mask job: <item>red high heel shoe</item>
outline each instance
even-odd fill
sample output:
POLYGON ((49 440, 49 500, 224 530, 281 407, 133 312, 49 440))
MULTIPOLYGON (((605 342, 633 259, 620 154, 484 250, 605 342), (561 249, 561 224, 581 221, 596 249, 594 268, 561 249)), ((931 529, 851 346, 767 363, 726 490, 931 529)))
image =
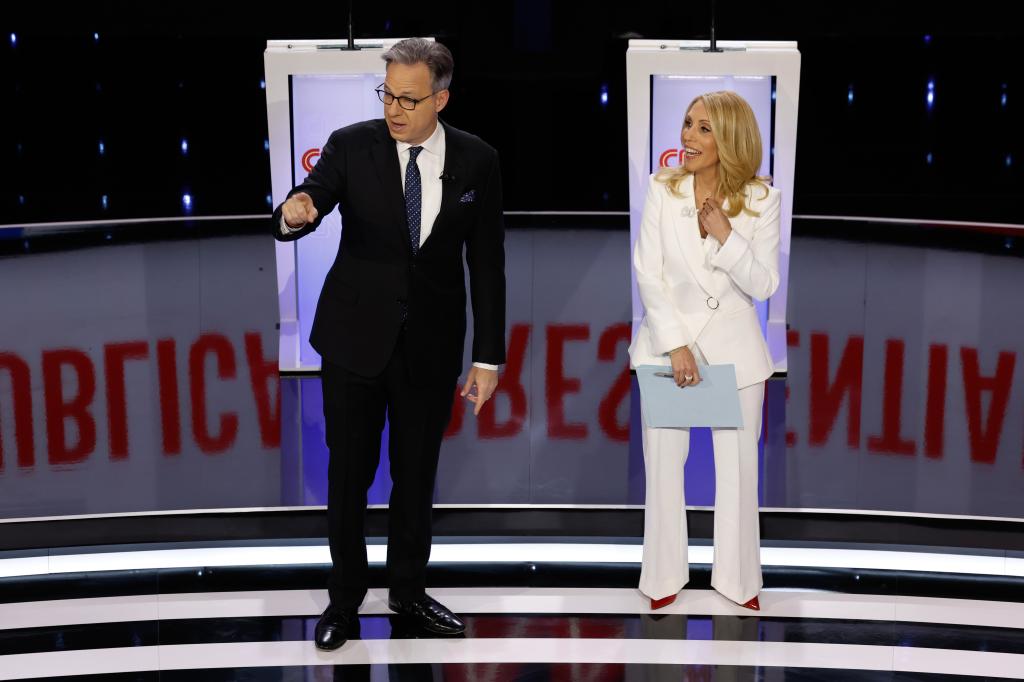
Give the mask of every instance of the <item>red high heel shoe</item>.
POLYGON ((659 599, 651 599, 651 609, 656 610, 662 608, 671 604, 675 601, 677 595, 674 594, 667 597, 659 599))
POLYGON ((755 611, 760 611, 759 599, 757 595, 747 602, 741 605, 743 607, 755 611))

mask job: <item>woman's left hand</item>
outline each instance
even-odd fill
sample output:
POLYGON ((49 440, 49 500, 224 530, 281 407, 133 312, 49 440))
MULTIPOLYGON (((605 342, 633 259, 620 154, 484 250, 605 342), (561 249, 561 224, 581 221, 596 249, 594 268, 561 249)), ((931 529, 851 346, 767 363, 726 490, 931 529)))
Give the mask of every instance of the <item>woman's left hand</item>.
POLYGON ((698 215, 698 219, 701 225, 707 233, 716 239, 719 243, 724 245, 728 237, 732 230, 731 225, 720 204, 712 198, 708 198, 705 202, 701 210, 698 215))

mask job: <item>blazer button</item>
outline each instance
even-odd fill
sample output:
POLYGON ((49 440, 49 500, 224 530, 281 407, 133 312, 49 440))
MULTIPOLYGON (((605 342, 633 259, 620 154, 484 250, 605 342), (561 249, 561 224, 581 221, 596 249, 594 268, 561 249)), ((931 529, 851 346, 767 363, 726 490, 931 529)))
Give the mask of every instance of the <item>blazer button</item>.
POLYGON ((706 305, 712 310, 716 310, 720 304, 718 300, 714 296, 709 296, 706 300, 706 305))

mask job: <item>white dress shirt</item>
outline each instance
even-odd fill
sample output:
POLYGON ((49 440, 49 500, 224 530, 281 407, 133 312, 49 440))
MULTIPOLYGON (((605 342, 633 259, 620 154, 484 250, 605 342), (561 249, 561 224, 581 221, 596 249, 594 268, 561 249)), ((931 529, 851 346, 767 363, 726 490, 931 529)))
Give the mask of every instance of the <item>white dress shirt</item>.
POLYGON ((413 145, 400 141, 396 141, 404 196, 407 169, 410 158, 410 150, 412 146, 422 146, 423 150, 418 154, 416 162, 421 178, 421 193, 422 201, 419 246, 422 246, 429 235, 441 207, 442 193, 442 182, 440 178, 443 172, 446 146, 444 128, 439 122, 430 137, 419 145, 413 145))
MULTIPOLYGON (((440 210, 442 198, 442 182, 440 178, 443 172, 446 146, 444 128, 439 121, 429 138, 419 145, 413 145, 400 141, 395 141, 399 160, 403 195, 405 190, 406 173, 411 155, 409 151, 412 146, 420 146, 424 149, 417 155, 416 162, 421 178, 421 191, 422 203, 419 247, 423 244, 429 236, 440 210)), ((302 226, 294 228, 286 224, 282 215, 281 222, 282 233, 286 234, 302 229, 302 226)), ((474 367, 498 371, 499 366, 485 363, 473 362, 474 367)))

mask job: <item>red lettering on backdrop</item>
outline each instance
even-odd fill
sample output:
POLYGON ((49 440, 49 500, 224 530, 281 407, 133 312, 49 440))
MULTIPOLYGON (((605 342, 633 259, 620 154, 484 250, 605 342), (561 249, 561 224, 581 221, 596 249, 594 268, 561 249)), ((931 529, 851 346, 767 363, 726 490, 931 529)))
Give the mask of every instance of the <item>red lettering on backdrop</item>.
MULTIPOLYGON (((30 380, 30 368, 24 360, 12 353, 0 353, 0 370, 6 369, 10 377, 14 423, 15 442, 17 453, 17 462, 19 467, 33 467, 35 462, 31 387, 30 380)), ((2 429, 0 429, 0 472, 4 467, 4 459, 2 429)))
POLYGON ((587 425, 583 423, 565 423, 564 400, 566 395, 579 392, 581 383, 579 378, 564 376, 564 344, 571 341, 585 341, 589 339, 589 326, 581 324, 575 325, 547 325, 547 339, 545 400, 547 409, 547 430, 549 438, 582 439, 587 436, 587 425))
POLYGON ((929 349, 928 372, 924 442, 924 452, 926 457, 933 458, 941 458, 944 453, 944 424, 948 361, 948 349, 946 345, 932 344, 929 349))
POLYGON ((530 331, 530 324, 516 324, 511 328, 507 355, 507 362, 502 373, 497 387, 491 399, 484 403, 477 420, 478 436, 485 439, 512 437, 521 432, 527 413, 527 396, 522 381, 522 373, 530 331), (499 394, 507 395, 510 403, 510 416, 504 423, 497 424, 495 402, 499 394))
POLYGON ((179 400, 179 392, 176 357, 176 343, 173 337, 157 341, 157 351, 162 442, 163 454, 168 455, 175 455, 180 454, 182 449, 179 400))
MULTIPOLYGON (((628 359, 608 392, 600 402, 598 413, 598 422, 603 432, 613 441, 629 442, 629 415, 627 409, 626 420, 621 423, 617 421, 618 408, 630 394, 631 382, 628 359)), ((604 331, 599 340, 598 359, 607 362, 614 361, 617 356, 616 351, 619 344, 625 342, 628 346, 631 336, 631 325, 627 323, 613 324, 604 331)))
POLYGON ((73 349, 60 349, 42 352, 42 364, 49 462, 56 465, 77 463, 83 461, 94 451, 96 443, 96 427, 95 420, 89 409, 95 394, 96 384, 93 362, 84 352, 73 349), (63 392, 62 369, 66 365, 76 374, 76 394, 67 401, 63 392), (70 418, 77 426, 77 442, 71 445, 67 441, 66 422, 70 418))
POLYGON ((902 407, 904 355, 905 345, 904 341, 896 339, 888 339, 886 343, 883 394, 882 435, 868 437, 867 446, 869 451, 892 454, 913 455, 916 450, 916 443, 912 440, 905 439, 900 436, 902 407))
POLYGON ((262 339, 258 332, 246 332, 245 337, 246 355, 250 371, 251 385, 256 405, 262 446, 267 448, 280 446, 280 418, 281 396, 277 357, 265 359, 263 354, 262 339), (275 397, 272 406, 268 382, 272 384, 275 397))
MULTIPOLYGON (((786 337, 787 343, 787 347, 799 347, 800 343, 800 336, 798 330, 787 329, 786 337)), ((785 436, 785 443, 787 447, 792 447, 796 445, 797 441, 797 435, 795 431, 787 430, 785 436)), ((785 397, 787 408, 790 397, 790 386, 787 379, 785 387, 785 397)))
MULTIPOLYGON (((95 367, 87 354, 74 348, 43 351, 42 367, 49 463, 72 464, 85 460, 96 448, 96 425, 91 406, 96 392, 95 367), (69 443, 68 420, 76 425, 77 439, 69 443)), ((810 334, 810 445, 826 444, 846 399, 848 446, 859 447, 862 394, 863 337, 852 336, 846 340, 834 377, 829 377, 829 337, 821 332, 810 334)), ((993 375, 983 377, 976 348, 960 349, 972 461, 992 463, 995 459, 1010 398, 1016 353, 1000 352, 993 375)), ((189 350, 189 369, 194 440, 205 453, 223 452, 235 444, 240 417, 231 411, 218 414, 214 432, 207 414, 206 360, 212 355, 219 380, 237 378, 235 350, 229 339, 215 332, 202 335, 189 350)), ((588 324, 548 325, 545 396, 549 438, 582 439, 589 434, 586 422, 566 423, 565 396, 581 392, 581 379, 564 375, 567 343, 591 339, 588 324)), ((510 397, 510 418, 498 423, 493 399, 484 405, 478 422, 479 438, 510 438, 522 432, 530 404, 522 376, 531 328, 529 324, 518 324, 510 332, 507 362, 497 391, 510 397)), ((110 459, 128 457, 126 362, 149 357, 147 341, 128 341, 104 345, 104 363, 110 459)), ((901 434, 905 341, 891 338, 886 343, 881 433, 868 437, 867 448, 875 452, 913 454, 917 443, 901 434)), ((280 442, 280 386, 275 359, 263 357, 262 337, 256 331, 245 334, 245 349, 263 446, 276 447, 280 442)), ((944 457, 944 429, 948 368, 948 348, 943 344, 930 345, 922 451, 929 458, 944 457)), ((10 376, 18 466, 32 467, 35 463, 30 367, 14 353, 0 353, 0 369, 10 376)), ((156 342, 164 454, 181 453, 181 430, 175 340, 168 338, 156 342)), ((629 421, 618 421, 620 408, 629 395, 630 380, 627 365, 598 404, 598 424, 609 440, 628 441, 629 421)), ((628 323, 611 325, 599 336, 597 357, 602 362, 614 362, 619 346, 630 339, 628 323)), ((456 435, 461 428, 465 410, 465 401, 457 397, 446 436, 456 435)), ((800 334, 794 330, 787 332, 787 346, 800 347, 800 334)), ((6 465, 4 445, 0 438, 0 471, 6 465)), ((795 443, 797 434, 787 431, 787 446, 795 443)))
POLYGON ((128 431, 126 397, 125 364, 127 360, 139 360, 148 358, 148 343, 144 341, 107 344, 104 348, 104 367, 107 397, 109 455, 111 459, 125 459, 128 454, 128 431))
POLYGON ((847 417, 847 443, 852 448, 859 448, 861 407, 863 353, 863 337, 853 335, 848 339, 837 368, 835 380, 830 384, 828 375, 829 359, 829 338, 826 333, 817 332, 811 334, 810 347, 810 406, 809 443, 813 445, 822 445, 827 441, 845 397, 849 395, 847 417))
POLYGON ((995 375, 988 377, 980 376, 978 349, 962 347, 961 356, 970 446, 970 456, 973 461, 990 463, 994 462, 1007 407, 1015 362, 1015 353, 1003 351, 999 354, 995 375), (981 391, 991 391, 992 395, 989 407, 988 418, 982 427, 981 391))
POLYGON ((236 373, 235 353, 232 344, 224 335, 215 333, 204 333, 191 347, 189 357, 189 370, 191 394, 193 435, 201 450, 208 454, 224 452, 234 443, 238 429, 238 414, 226 412, 219 415, 219 432, 215 435, 210 433, 207 420, 205 362, 206 356, 212 354, 216 362, 218 379, 235 379, 236 373))

